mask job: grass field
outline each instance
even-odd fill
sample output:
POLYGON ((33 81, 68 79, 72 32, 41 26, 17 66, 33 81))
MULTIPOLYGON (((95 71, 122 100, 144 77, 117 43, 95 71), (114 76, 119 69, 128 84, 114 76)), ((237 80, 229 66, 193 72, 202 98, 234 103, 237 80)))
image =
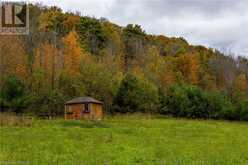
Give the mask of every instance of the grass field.
POLYGON ((118 117, 106 119, 100 122, 50 120, 35 120, 31 127, 24 127, 2 126, 0 129, 0 164, 49 164, 53 165, 57 164, 94 165, 112 164, 116 165, 139 164, 143 165, 158 164, 169 164, 173 165, 178 164, 207 164, 220 165, 228 164, 237 165, 239 164, 248 165, 248 123, 217 121, 199 121, 180 119, 167 119, 157 118, 149 119, 145 117, 130 117, 118 117))

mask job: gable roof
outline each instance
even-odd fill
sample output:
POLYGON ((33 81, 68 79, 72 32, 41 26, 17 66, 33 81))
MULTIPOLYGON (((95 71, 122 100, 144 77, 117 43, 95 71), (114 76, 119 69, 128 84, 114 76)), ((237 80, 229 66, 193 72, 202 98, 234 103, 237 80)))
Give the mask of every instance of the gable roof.
POLYGON ((100 101, 90 97, 77 97, 79 98, 75 98, 67 102, 66 101, 66 105, 70 104, 74 104, 87 103, 91 103, 102 104, 104 103, 100 101))

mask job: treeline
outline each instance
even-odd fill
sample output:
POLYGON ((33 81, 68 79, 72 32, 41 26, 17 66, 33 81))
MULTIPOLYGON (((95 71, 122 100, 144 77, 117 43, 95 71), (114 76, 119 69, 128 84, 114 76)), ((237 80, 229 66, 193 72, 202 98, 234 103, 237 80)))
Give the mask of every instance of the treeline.
POLYGON ((26 36, 1 36, 0 41, 0 111, 9 111, 19 113, 29 113, 44 116, 51 116, 62 115, 65 101, 77 96, 91 96, 103 101, 106 112, 111 113, 141 112, 158 113, 180 117, 214 119, 248 120, 248 59, 241 57, 234 58, 223 54, 216 50, 203 47, 190 45, 182 38, 170 38, 163 36, 148 35, 139 25, 130 24, 125 27, 118 26, 103 18, 99 19, 82 15, 78 13, 65 13, 56 7, 47 7, 36 4, 30 6, 30 34, 26 36))

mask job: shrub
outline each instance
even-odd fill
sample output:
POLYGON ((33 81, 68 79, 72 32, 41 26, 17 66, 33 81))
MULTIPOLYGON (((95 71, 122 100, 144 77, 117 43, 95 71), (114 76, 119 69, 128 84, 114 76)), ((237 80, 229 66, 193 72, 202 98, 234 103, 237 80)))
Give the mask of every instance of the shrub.
POLYGON ((188 103, 188 108, 185 109, 186 116, 192 118, 209 118, 209 112, 206 108, 207 106, 206 97, 207 97, 205 93, 199 88, 194 86, 190 86, 185 89, 186 91, 186 97, 187 97, 189 102, 188 103))
POLYGON ((237 117, 235 113, 235 108, 234 106, 227 96, 221 94, 217 92, 207 92, 206 95, 207 95, 206 99, 207 97, 206 103, 207 101, 207 108, 209 112, 210 118, 217 119, 227 119, 232 120, 237 118, 237 117))
POLYGON ((59 90, 62 95, 68 100, 74 97, 76 97, 83 96, 85 92, 85 88, 83 83, 77 78, 73 78, 64 73, 60 75, 59 80, 59 90))
POLYGON ((241 103, 240 101, 238 108, 240 120, 248 121, 248 101, 242 101, 241 103))
POLYGON ((119 89, 116 96, 115 97, 113 103, 113 108, 114 112, 153 112, 157 110, 158 100, 158 91, 156 87, 151 83, 147 80, 142 77, 139 77, 129 74, 128 73, 122 81, 119 89))
POLYGON ((170 113, 175 116, 179 117, 200 118, 208 118, 208 113, 205 108, 207 103, 203 100, 207 99, 203 91, 198 88, 193 86, 189 86, 173 85, 168 89, 167 94, 165 98, 166 100, 162 103, 162 107, 167 107, 169 113, 170 113))
POLYGON ((42 91, 38 94, 33 95, 31 104, 30 105, 28 108, 27 112, 29 113, 33 113, 41 117, 54 117, 59 115, 63 115, 64 111, 64 104, 66 100, 65 99, 63 95, 57 90, 51 90, 47 89, 42 91))
POLYGON ((1 91, 0 101, 1 107, 7 107, 10 111, 18 113, 21 113, 28 103, 30 99, 30 97, 28 94, 24 84, 22 80, 20 80, 17 76, 13 75, 8 75, 4 80, 3 85, 1 91))
POLYGON ((199 88, 194 86, 182 85, 172 85, 165 94, 160 97, 161 108, 160 112, 162 113, 171 114, 177 117, 198 118, 202 118, 206 119, 210 118, 217 119, 229 119, 231 120, 236 118, 235 109, 233 105, 229 99, 225 96, 219 93, 211 92, 206 92, 199 88))

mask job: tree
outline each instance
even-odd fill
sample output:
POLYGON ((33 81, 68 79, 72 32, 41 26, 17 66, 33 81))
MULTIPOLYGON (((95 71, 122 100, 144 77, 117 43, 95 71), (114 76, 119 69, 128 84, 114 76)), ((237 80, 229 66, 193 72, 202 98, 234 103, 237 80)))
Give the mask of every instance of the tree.
POLYGON ((199 74, 199 65, 198 58, 196 54, 184 54, 186 55, 182 55, 176 58, 176 63, 179 70, 182 74, 186 82, 187 82, 193 85, 197 85, 198 84, 199 74))
POLYGON ((33 93, 32 96, 32 100, 31 100, 27 109, 26 112, 32 114, 37 115, 41 117, 49 117, 49 118, 63 115, 64 113, 64 104, 66 100, 66 99, 59 90, 55 89, 45 89, 47 88, 43 89, 38 93, 33 93))
POLYGON ((190 69, 189 69, 190 71, 189 80, 191 84, 196 85, 198 84, 199 74, 199 67, 198 56, 196 54, 192 54, 190 57, 190 69))
POLYGON ((248 121, 248 101, 247 100, 245 101, 240 101, 238 106, 239 116, 240 120, 243 120, 248 121))
POLYGON ((80 16, 71 14, 69 14, 69 16, 64 20, 63 25, 65 28, 64 30, 67 32, 73 31, 76 30, 77 26, 78 25, 80 20, 80 16))
POLYGON ((222 54, 218 52, 216 52, 215 55, 210 58, 209 59, 209 67, 212 74, 215 78, 216 80, 217 88, 220 90, 227 90, 231 95, 231 90, 237 74, 239 73, 236 62, 231 56, 225 56, 222 54))
MULTIPOLYGON (((39 4, 29 4, 30 16, 30 34, 23 36, 0 36, 0 84, 1 92, 6 92, 5 86, 9 88, 15 88, 14 82, 19 83, 26 90, 23 95, 32 97, 32 103, 30 103, 30 111, 45 112, 51 115, 56 114, 62 114, 61 108, 65 100, 84 95, 88 95, 103 101, 106 111, 110 110, 114 104, 116 111, 127 112, 137 111, 141 112, 156 111, 156 104, 159 90, 161 105, 161 113, 173 114, 173 115, 193 118, 238 119, 246 115, 245 103, 248 98, 248 59, 244 57, 235 58, 213 49, 202 46, 192 46, 183 38, 150 35, 145 32, 140 25, 130 24, 124 27, 114 24, 104 18, 97 19, 93 17, 83 16, 79 13, 63 12, 60 8, 43 6, 39 4), (17 80, 8 80, 11 86, 6 85, 7 76, 15 76, 17 80)), ((9 99, 8 104, 14 107, 18 107, 17 101, 9 99)), ((6 95, 0 99, 1 108, 6 102, 6 95)), ((15 89, 8 90, 15 91, 15 89)))
POLYGON ((247 99, 248 99, 248 82, 245 74, 242 73, 238 75, 234 83, 234 93, 233 95, 235 96, 233 96, 236 101, 241 101, 247 99))
POLYGON ((77 30, 80 36, 80 39, 82 47, 86 50, 93 54, 98 55, 99 55, 101 49, 105 48, 106 36, 101 25, 100 21, 94 18, 86 17, 82 17, 81 16, 80 21, 77 27, 77 30))
POLYGON ((66 15, 62 13, 62 10, 60 8, 53 6, 54 7, 46 8, 39 17, 39 29, 40 31, 51 32, 55 32, 63 35, 65 31, 65 28, 63 24, 66 19, 66 15))
POLYGON ((215 92, 207 92, 195 86, 191 86, 180 84, 182 85, 173 85, 168 89, 166 93, 162 92, 160 95, 161 109, 160 113, 171 114, 177 117, 198 118, 202 118, 207 119, 211 118, 216 119, 228 119, 232 120, 237 118, 234 107, 230 100, 225 96, 219 93, 215 92))
POLYGON ((40 48, 37 49, 34 62, 34 71, 37 70, 41 70, 44 74, 45 78, 44 82, 46 85, 46 87, 55 88, 55 85, 57 78, 58 80, 59 72, 61 69, 60 65, 59 64, 59 54, 61 54, 57 52, 61 51, 57 49, 56 46, 48 42, 47 42, 43 44, 42 44, 40 48))
POLYGON ((218 92, 215 91, 211 92, 206 92, 206 99, 205 101, 207 106, 206 109, 209 113, 210 114, 210 118, 214 119, 218 119, 237 120, 238 118, 237 114, 236 109, 228 96, 217 91, 218 92))
POLYGON ((116 96, 115 97, 113 103, 113 111, 116 112, 155 112, 157 111, 158 101, 158 92, 157 88, 153 84, 141 77, 139 77, 129 74, 128 73, 122 81, 119 89, 116 96))
POLYGON ((72 77, 67 75, 66 73, 62 73, 59 78, 59 84, 58 88, 61 94, 68 100, 75 97, 79 97, 84 95, 85 93, 85 87, 82 81, 77 77, 72 78, 72 77))
POLYGON ((2 89, 1 90, 1 95, 0 97, 2 101, 1 101, 3 105, 9 108, 11 112, 21 113, 26 106, 29 100, 30 99, 24 84, 17 76, 13 75, 10 75, 5 78, 2 89))
POLYGON ((121 27, 120 27, 109 22, 103 22, 102 25, 102 29, 106 37, 105 48, 102 50, 104 54, 106 54, 112 56, 122 56, 123 54, 124 48, 124 44, 122 40, 121 31, 121 27))
POLYGON ((144 70, 146 77, 150 79, 153 82, 157 84, 159 84, 160 75, 164 68, 164 63, 165 63, 162 57, 160 57, 159 52, 155 49, 157 48, 153 47, 148 49, 148 53, 146 57, 145 56, 144 61, 142 65, 144 66, 144 70))
POLYGON ((131 66, 133 60, 137 60, 141 59, 141 56, 144 55, 145 51, 145 46, 146 34, 144 30, 143 31, 140 25, 136 25, 130 24, 123 29, 123 37, 125 48, 124 56, 125 64, 125 69, 128 70, 131 66))
POLYGON ((147 78, 154 83, 159 87, 164 89, 168 87, 170 85, 176 82, 175 74, 174 71, 173 66, 172 68, 173 63, 170 58, 166 58, 160 55, 156 47, 152 47, 148 49, 148 54, 145 56, 144 61, 144 62, 140 64, 144 67, 144 73, 147 78))
POLYGON ((105 108, 107 111, 111 108, 113 100, 113 98, 115 95, 118 89, 120 82, 122 78, 122 73, 116 68, 115 63, 114 61, 110 63, 104 61, 102 62, 97 60, 93 57, 89 55, 85 55, 82 60, 80 71, 80 80, 84 85, 85 89, 85 93, 87 96, 91 96, 103 101, 104 103, 105 108))
POLYGON ((69 34, 62 39, 63 40, 64 48, 63 52, 64 56, 64 67, 67 74, 73 77, 78 76, 80 71, 80 63, 82 59, 82 51, 79 42, 78 43, 79 38, 78 34, 74 31, 71 31, 69 34))

